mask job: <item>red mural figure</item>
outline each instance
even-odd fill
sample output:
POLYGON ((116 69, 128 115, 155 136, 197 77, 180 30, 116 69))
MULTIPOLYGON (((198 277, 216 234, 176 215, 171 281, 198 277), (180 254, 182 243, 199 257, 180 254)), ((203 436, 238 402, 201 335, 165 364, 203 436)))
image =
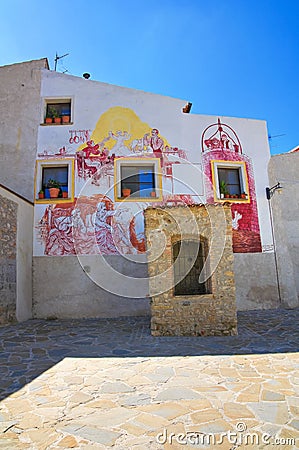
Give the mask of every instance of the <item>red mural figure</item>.
POLYGON ((217 150, 229 150, 238 153, 242 154, 242 147, 238 137, 234 130, 230 126, 226 124, 222 124, 219 118, 217 124, 212 124, 205 129, 202 135, 201 145, 202 147, 202 152, 206 151, 217 150), (224 127, 226 131, 223 130, 224 127))
POLYGON ((82 149, 82 151, 84 154, 85 158, 89 158, 91 154, 95 155, 99 155, 100 154, 100 150, 99 149, 100 145, 98 144, 94 144, 94 141, 92 140, 90 140, 86 142, 87 146, 82 149))
POLYGON ((113 229, 111 219, 115 214, 112 202, 108 203, 104 201, 100 201, 97 206, 97 210, 95 216, 95 232, 96 240, 99 250, 101 254, 118 254, 114 241, 113 236, 113 229))
POLYGON ((149 143, 150 145, 153 150, 154 155, 159 158, 162 158, 162 152, 164 148, 164 142, 160 136, 159 135, 159 130, 157 129, 152 129, 151 134, 151 138, 150 136, 149 143))
POLYGON ((203 167, 206 178, 211 182, 207 186, 207 203, 213 203, 221 200, 217 191, 216 187, 220 185, 220 174, 219 169, 215 169, 215 162, 221 167, 222 161, 222 169, 233 169, 233 171, 238 172, 239 182, 239 188, 245 190, 245 184, 249 191, 243 194, 248 198, 242 200, 241 195, 232 195, 226 201, 231 202, 233 237, 233 252, 238 253, 262 252, 258 215, 253 165, 250 157, 243 153, 241 143, 235 131, 228 125, 223 123, 218 119, 217 123, 212 124, 205 129, 201 138, 203 157, 203 167), (214 179, 212 167, 214 163, 214 179), (242 172, 241 167, 244 167, 244 175, 242 172), (245 179, 241 179, 243 175, 245 179))
POLYGON ((41 237, 45 244, 45 255, 60 256, 68 254, 75 254, 73 238, 72 233, 73 229, 72 224, 72 217, 73 205, 57 207, 56 205, 51 205, 47 207, 39 225, 41 237))
MULTIPOLYGON (((48 256, 99 254, 107 255, 118 254, 139 253, 145 251, 145 243, 143 229, 133 216, 129 208, 122 207, 115 211, 113 203, 111 199, 101 194, 97 194, 90 197, 83 196, 77 199, 74 203, 51 205, 47 207, 37 227, 39 231, 40 240, 44 245, 44 254, 48 256)), ((143 213, 137 221, 143 221, 143 213)))
POLYGON ((106 141, 110 139, 110 137, 106 137, 99 143, 95 144, 93 140, 86 141, 87 146, 80 150, 76 152, 76 167, 78 176, 85 179, 90 178, 96 175, 98 170, 102 166, 109 163, 113 162, 115 155, 109 156, 109 151, 104 145, 106 141))

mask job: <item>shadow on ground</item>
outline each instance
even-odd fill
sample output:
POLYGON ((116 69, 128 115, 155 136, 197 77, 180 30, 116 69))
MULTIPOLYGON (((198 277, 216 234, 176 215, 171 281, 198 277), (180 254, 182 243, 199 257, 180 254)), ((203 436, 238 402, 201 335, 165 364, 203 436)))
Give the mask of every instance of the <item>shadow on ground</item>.
POLYGON ((157 357, 248 354, 278 353, 297 352, 299 345, 299 334, 298 327, 299 309, 289 310, 267 310, 238 312, 238 336, 220 337, 153 337, 150 333, 150 317, 142 317, 111 319, 61 320, 46 321, 42 320, 32 320, 19 324, 7 326, 0 328, 0 401, 17 390, 66 357, 78 358, 137 357, 157 357))

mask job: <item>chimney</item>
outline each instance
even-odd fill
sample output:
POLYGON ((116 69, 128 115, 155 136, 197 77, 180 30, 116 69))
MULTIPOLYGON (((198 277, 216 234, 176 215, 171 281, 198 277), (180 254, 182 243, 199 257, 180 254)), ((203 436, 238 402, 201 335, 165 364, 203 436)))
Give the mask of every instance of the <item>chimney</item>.
POLYGON ((192 105, 193 104, 189 102, 182 108, 182 112, 185 113, 189 113, 191 109, 192 105))

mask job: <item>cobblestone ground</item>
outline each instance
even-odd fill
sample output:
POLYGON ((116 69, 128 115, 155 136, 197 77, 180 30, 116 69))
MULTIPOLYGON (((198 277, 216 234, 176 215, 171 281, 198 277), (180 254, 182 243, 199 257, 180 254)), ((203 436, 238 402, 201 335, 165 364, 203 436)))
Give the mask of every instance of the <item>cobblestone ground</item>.
POLYGON ((75 321, 50 321, 34 320, 19 324, 0 328, 0 396, 0 449, 108 449, 198 449, 294 449, 299 447, 299 380, 298 327, 299 309, 245 312, 238 314, 239 335, 232 337, 151 337, 149 327, 149 318, 135 318, 75 321))

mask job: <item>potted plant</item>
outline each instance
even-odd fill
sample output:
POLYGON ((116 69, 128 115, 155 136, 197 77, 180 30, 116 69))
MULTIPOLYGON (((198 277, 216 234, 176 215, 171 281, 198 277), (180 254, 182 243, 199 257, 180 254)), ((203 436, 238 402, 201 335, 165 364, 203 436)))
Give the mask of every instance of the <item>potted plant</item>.
POLYGON ((49 115, 54 121, 54 123, 59 124, 61 123, 61 117, 59 115, 57 109, 53 107, 49 107, 49 115))
POLYGON ((62 123, 69 123, 70 121, 70 116, 68 115, 62 115, 62 123))
POLYGON ((64 198, 68 198, 68 191, 62 191, 62 197, 64 198))
POLYGON ((243 199, 247 199, 247 194, 244 192, 242 192, 240 196, 242 200, 243 199))
POLYGON ((38 193, 38 198, 40 199, 44 199, 44 191, 42 190, 41 189, 38 193))
POLYGON ((222 181, 221 179, 219 187, 220 191, 220 197, 221 199, 225 198, 229 198, 224 196, 229 194, 226 183, 223 179, 222 181))
POLYGON ((51 118, 48 114, 48 116, 46 116, 45 121, 45 123, 49 124, 53 122, 52 116, 51 118))
POLYGON ((50 198, 57 198, 59 194, 60 190, 60 183, 57 181, 53 179, 49 179, 47 185, 50 194, 50 198))
POLYGON ((129 188, 123 187, 122 192, 122 196, 125 197, 129 197, 131 193, 131 189, 129 188))
POLYGON ((47 109, 45 120, 45 123, 52 123, 55 116, 56 115, 58 115, 56 109, 53 107, 49 106, 47 109))
POLYGON ((61 124, 61 116, 60 118, 58 114, 57 111, 55 116, 53 116, 54 122, 56 124, 61 124))
POLYGON ((220 191, 220 197, 221 199, 226 198, 231 198, 231 196, 227 187, 226 181, 222 180, 221 179, 219 187, 220 191))
POLYGON ((151 191, 150 196, 152 197, 156 197, 156 191, 151 191))

